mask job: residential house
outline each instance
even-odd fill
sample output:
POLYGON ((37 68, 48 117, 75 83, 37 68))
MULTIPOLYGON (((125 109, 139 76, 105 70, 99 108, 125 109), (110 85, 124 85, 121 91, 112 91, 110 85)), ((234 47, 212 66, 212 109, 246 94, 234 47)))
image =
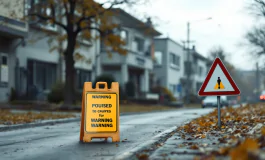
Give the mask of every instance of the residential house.
POLYGON ((187 49, 185 49, 186 53, 184 57, 184 64, 185 68, 184 73, 184 78, 182 78, 181 82, 184 87, 184 91, 186 96, 188 91, 190 94, 197 95, 198 92, 203 83, 210 68, 209 67, 209 60, 196 51, 195 46, 194 45, 193 48, 189 50, 190 58, 188 62, 188 56, 187 49), (190 73, 189 82, 187 79, 188 75, 189 71, 190 73))
POLYGON ((22 44, 24 44, 23 38, 27 36, 28 31, 28 27, 27 23, 23 20, 24 14, 24 5, 23 1, 12 1, 0 0, 1 5, 0 16, 0 102, 7 101, 10 94, 11 88, 15 88, 19 82, 15 81, 18 76, 16 73, 16 67, 17 62, 16 55, 17 46, 22 44))
POLYGON ((112 58, 109 58, 106 51, 106 47, 101 42, 101 51, 98 57, 97 62, 101 62, 97 64, 98 71, 98 75, 102 73, 114 75, 116 81, 120 83, 120 87, 125 88, 125 85, 129 80, 136 84, 136 95, 140 95, 141 93, 145 93, 149 92, 150 88, 150 83, 152 75, 153 67, 152 51, 153 43, 153 37, 161 35, 158 31, 152 29, 151 22, 149 18, 146 24, 133 16, 129 14, 123 10, 119 9, 113 9, 113 12, 116 13, 112 20, 113 22, 121 25, 123 27, 119 33, 120 35, 126 42, 127 55, 126 56, 116 53, 112 53, 112 58))
MULTIPOLYGON (((66 40, 60 44, 57 40, 57 36, 65 34, 62 29, 55 25, 35 23, 30 25, 28 36, 25 40, 25 46, 19 45, 16 54, 17 58, 17 63, 19 70, 19 78, 17 79, 20 85, 16 89, 18 93, 23 94, 29 94, 31 88, 36 87, 41 95, 45 98, 50 91, 52 86, 58 81, 65 81, 65 66, 64 59, 57 49, 52 51, 50 49, 53 47, 59 47, 59 49, 65 49, 67 44, 66 40)), ((94 42, 87 41, 78 36, 77 42, 78 40, 80 47, 74 51, 83 55, 87 59, 91 59, 92 63, 87 63, 87 61, 75 61, 76 77, 76 86, 79 90, 83 90, 83 83, 87 81, 92 81, 93 60, 94 60, 96 51, 99 50, 99 45, 96 41, 94 42)), ((31 8, 30 1, 27 2, 25 12, 31 8)), ((91 31, 93 36, 97 31, 91 31)), ((49 12, 47 8, 47 12, 49 12)))
POLYGON ((181 78, 183 78, 184 74, 184 55, 185 53, 182 46, 180 44, 169 38, 155 38, 155 56, 154 71, 155 75, 156 83, 158 86, 162 86, 167 88, 173 93, 176 98, 182 98, 182 91, 181 78))

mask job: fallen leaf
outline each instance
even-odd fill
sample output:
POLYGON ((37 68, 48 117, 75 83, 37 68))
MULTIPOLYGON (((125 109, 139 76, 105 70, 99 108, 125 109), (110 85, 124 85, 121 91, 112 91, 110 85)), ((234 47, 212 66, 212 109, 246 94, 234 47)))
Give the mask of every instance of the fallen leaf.
POLYGON ((265 127, 262 127, 261 132, 262 135, 265 136, 265 127))
POLYGON ((190 145, 190 149, 197 150, 200 148, 196 145, 192 145, 191 147, 190 145))

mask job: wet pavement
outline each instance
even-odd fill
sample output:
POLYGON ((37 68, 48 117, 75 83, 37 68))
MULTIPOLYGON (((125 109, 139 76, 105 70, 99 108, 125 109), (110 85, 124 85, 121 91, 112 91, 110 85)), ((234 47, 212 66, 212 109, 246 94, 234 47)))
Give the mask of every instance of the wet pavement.
POLYGON ((93 142, 84 144, 79 142, 80 122, 75 122, 55 125, 9 131, 5 132, 0 132, 0 152, 1 156, 0 159, 7 160, 11 159, 14 160, 20 160, 24 159, 31 160, 35 159, 42 160, 65 159, 63 160, 82 159, 86 159, 95 160, 99 159, 101 160, 110 159, 128 149, 133 148, 160 133, 174 126, 178 126, 204 114, 209 113, 213 109, 179 109, 175 111, 167 111, 134 115, 125 115, 120 117, 120 140, 124 142, 116 143, 111 143, 111 141, 106 142, 101 140, 96 140, 93 142))

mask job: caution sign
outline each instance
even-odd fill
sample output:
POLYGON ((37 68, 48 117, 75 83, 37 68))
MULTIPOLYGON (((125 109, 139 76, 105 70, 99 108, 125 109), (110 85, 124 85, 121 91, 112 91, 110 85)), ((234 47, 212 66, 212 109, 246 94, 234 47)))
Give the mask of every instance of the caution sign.
POLYGON ((214 88, 215 90, 220 89, 225 89, 225 88, 222 82, 221 81, 220 77, 219 76, 216 84, 214 88))
POLYGON ((209 96, 232 95, 240 95, 240 91, 236 84, 232 78, 228 71, 222 62, 220 58, 216 58, 211 67, 198 93, 199 96, 209 96))
POLYGON ((113 82, 110 89, 108 87, 106 82, 96 82, 96 88, 92 88, 92 82, 85 82, 84 84, 82 100, 82 112, 81 116, 80 135, 80 141, 86 142, 90 142, 94 138, 112 138, 112 142, 120 142, 119 123, 119 86, 118 82, 113 82), (104 85, 104 88, 99 88, 99 85, 104 85))
POLYGON ((91 93, 86 93, 86 126, 85 128, 86 132, 116 132, 117 130, 117 97, 116 93, 97 93, 89 92, 91 93))

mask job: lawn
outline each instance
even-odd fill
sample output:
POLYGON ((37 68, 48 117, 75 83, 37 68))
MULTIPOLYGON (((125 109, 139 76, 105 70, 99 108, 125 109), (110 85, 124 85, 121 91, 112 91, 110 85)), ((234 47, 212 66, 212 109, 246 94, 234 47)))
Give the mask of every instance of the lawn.
MULTIPOLYGON (((21 112, 15 112, 8 109, 0 109, 0 124, 8 125, 17 124, 29 123, 40 120, 55 119, 69 118, 76 117, 76 113, 80 113, 80 111, 61 111, 58 109, 56 109, 56 113, 48 108, 47 107, 47 111, 41 111, 37 112, 29 110, 34 109, 32 106, 27 109, 25 109, 21 112), (62 113, 62 112, 66 112, 67 113, 62 113)), ((135 113, 150 112, 157 111, 176 110, 181 108, 158 105, 149 105, 129 104, 124 104, 120 105, 120 113, 135 113)), ((184 108, 196 108, 199 106, 197 105, 190 105, 186 107, 184 108)), ((18 110, 22 110, 22 108, 18 108, 18 110)))
POLYGON ((37 113, 29 111, 27 112, 11 112, 10 110, 4 109, 5 110, 0 110, 0 124, 5 125, 20 124, 33 122, 38 120, 51 119, 71 118, 76 117, 75 115, 71 113, 61 114, 57 114, 50 112, 43 112, 37 113))

